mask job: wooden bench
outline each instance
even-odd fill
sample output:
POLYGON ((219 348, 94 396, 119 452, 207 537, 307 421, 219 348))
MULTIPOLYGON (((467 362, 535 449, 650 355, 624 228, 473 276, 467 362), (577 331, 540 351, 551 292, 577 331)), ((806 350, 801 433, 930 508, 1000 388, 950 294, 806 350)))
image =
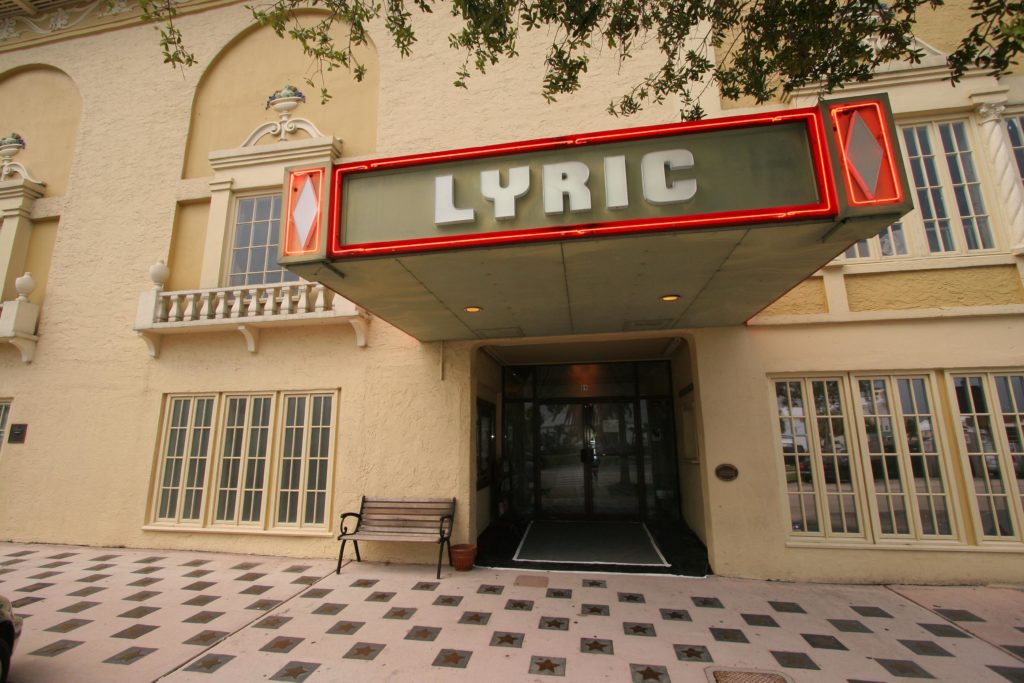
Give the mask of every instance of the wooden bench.
POLYGON ((363 495, 359 513, 348 512, 341 515, 341 531, 338 538, 341 542, 336 573, 340 573, 346 543, 351 540, 354 545, 357 562, 361 560, 358 544, 359 540, 380 541, 426 542, 439 544, 437 575, 439 580, 444 547, 447 543, 449 564, 452 564, 450 539, 456 499, 422 498, 418 499, 369 498, 363 495), (348 518, 355 518, 355 524, 350 530, 345 526, 348 518))

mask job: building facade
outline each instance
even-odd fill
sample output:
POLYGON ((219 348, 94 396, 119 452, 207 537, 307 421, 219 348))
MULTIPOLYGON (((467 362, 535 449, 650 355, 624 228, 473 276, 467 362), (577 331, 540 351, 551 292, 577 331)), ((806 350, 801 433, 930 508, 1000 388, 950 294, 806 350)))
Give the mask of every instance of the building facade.
MULTIPOLYGON (((948 14, 922 20, 922 64, 897 64, 841 96, 888 95, 914 209, 873 237, 809 240, 791 225, 746 228, 743 235, 698 230, 653 249, 603 237, 559 242, 566 263, 601 263, 601 270, 574 271, 554 285, 542 263, 546 252, 505 252, 505 279, 496 278, 471 249, 450 251, 434 268, 435 295, 470 332, 421 341, 392 323, 423 305, 395 286, 410 270, 374 271, 375 305, 332 292, 331 281, 277 265, 291 214, 284 171, 673 122, 675 106, 652 107, 624 123, 605 114, 606 98, 656 66, 657 54, 642 53, 621 73, 613 61, 596 61, 581 93, 549 105, 536 93, 544 40, 529 36, 518 59, 472 79, 468 91, 450 86, 461 57, 448 49, 449 17, 425 15, 414 59, 381 42, 360 50, 368 78, 326 73, 332 100, 299 102, 284 84, 301 85, 311 66, 291 42, 254 27, 243 4, 187 2, 178 21, 200 64, 182 73, 163 66, 155 35, 125 3, 40 6, 0 17, 0 121, 5 164, 0 184, 0 280, 0 539, 318 556, 337 553, 338 513, 358 509, 360 496, 455 497, 455 541, 470 542, 503 517, 636 519, 688 528, 706 545, 711 569, 722 575, 790 580, 869 582, 1020 582, 1024 548, 1024 76, 969 75, 954 88, 946 80, 943 54, 956 46, 948 14), (600 449, 605 467, 572 461, 581 448, 600 449), (786 283, 767 307, 745 310, 786 283), (685 323, 698 303, 706 322, 685 323)), ((762 108, 727 105, 709 93, 703 106, 712 118, 812 108, 816 94, 799 92, 762 108)), ((369 558, 429 562, 431 549, 379 543, 365 548, 369 558)))

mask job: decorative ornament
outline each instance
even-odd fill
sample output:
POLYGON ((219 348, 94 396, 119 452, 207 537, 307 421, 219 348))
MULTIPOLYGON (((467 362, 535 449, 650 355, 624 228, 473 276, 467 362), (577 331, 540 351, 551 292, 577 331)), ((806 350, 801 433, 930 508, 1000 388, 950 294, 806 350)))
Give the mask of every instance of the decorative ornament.
POLYGON ((36 183, 43 184, 39 181, 28 174, 27 170, 22 164, 12 161, 13 157, 27 146, 25 140, 15 131, 0 139, 0 160, 2 160, 2 166, 0 166, 0 181, 6 180, 16 172, 26 179, 36 183))
POLYGON ((257 127, 240 146, 245 147, 251 146, 267 135, 276 136, 279 141, 285 141, 289 135, 301 130, 313 137, 322 137, 322 133, 308 120, 301 118, 292 118, 291 113, 295 108, 306 101, 304 94, 292 85, 288 84, 271 94, 266 101, 266 109, 272 109, 279 114, 279 121, 271 123, 267 122, 257 127))

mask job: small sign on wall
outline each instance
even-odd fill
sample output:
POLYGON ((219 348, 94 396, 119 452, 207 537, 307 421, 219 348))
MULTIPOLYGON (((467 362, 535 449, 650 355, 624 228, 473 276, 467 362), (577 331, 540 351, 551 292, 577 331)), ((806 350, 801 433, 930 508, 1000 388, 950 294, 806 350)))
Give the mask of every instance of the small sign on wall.
POLYGON ((715 474, 720 480, 728 482, 736 479, 739 474, 738 469, 735 465, 729 464, 720 464, 715 469, 715 474))
POLYGON ((26 438, 27 430, 27 424, 22 423, 20 424, 10 424, 8 443, 24 443, 26 438))

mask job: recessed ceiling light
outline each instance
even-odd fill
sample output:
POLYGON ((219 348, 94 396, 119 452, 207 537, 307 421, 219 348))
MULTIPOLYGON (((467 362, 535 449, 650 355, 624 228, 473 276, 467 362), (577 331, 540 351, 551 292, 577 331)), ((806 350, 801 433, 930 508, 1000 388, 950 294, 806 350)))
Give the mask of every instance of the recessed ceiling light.
POLYGON ((660 300, 666 302, 673 302, 678 300, 682 297, 677 294, 665 294, 660 297, 660 300))
POLYGON ((468 306, 463 309, 468 313, 477 313, 483 311, 482 307, 476 306, 468 306))

